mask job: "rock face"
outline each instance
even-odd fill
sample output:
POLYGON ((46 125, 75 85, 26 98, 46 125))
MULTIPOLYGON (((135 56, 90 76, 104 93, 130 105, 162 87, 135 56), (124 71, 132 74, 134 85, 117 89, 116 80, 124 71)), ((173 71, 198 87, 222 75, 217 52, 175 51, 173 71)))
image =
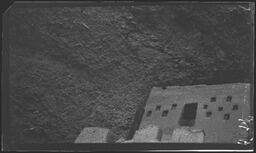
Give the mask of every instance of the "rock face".
POLYGON ((238 4, 222 5, 217 4, 205 5, 200 4, 189 5, 156 5, 134 6, 123 5, 92 7, 12 7, 8 13, 8 38, 10 77, 9 91, 10 121, 10 142, 14 144, 21 143, 51 143, 74 142, 79 132, 85 127, 104 127, 108 128, 120 137, 125 137, 132 124, 136 108, 145 102, 152 87, 166 85, 218 84, 228 82, 249 82, 251 71, 251 63, 253 48, 251 13, 240 8, 238 4), (33 130, 24 130, 32 128, 41 129, 37 131, 33 130))
POLYGON ((109 129, 105 128, 91 127, 86 127, 88 128, 84 128, 76 139, 75 142, 76 143, 107 143, 108 141, 108 139, 109 129))

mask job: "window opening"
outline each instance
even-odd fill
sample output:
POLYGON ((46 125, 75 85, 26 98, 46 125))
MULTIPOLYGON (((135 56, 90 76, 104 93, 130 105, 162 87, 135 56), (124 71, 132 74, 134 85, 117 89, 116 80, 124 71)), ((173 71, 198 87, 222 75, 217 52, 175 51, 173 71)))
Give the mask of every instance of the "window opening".
POLYGON ((158 111, 161 109, 161 105, 157 105, 155 110, 158 111))
POLYGON ((230 116, 230 114, 225 114, 224 116, 224 120, 229 120, 230 116))
POLYGON ((166 117, 168 114, 168 110, 164 110, 162 113, 162 117, 166 117))
POLYGON ((185 104, 185 107, 184 105, 183 109, 179 122, 180 126, 192 126, 196 123, 195 122, 197 111, 198 103, 192 103, 188 104, 185 104))
POLYGON ((151 116, 152 112, 151 110, 149 111, 148 111, 146 115, 147 117, 151 116))
POLYGON ((210 102, 216 102, 216 97, 211 97, 210 102))

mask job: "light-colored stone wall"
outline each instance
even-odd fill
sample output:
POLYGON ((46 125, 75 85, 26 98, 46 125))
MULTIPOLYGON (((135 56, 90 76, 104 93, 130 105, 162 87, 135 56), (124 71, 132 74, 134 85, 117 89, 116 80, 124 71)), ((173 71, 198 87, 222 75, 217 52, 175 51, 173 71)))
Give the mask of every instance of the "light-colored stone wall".
POLYGON ((175 129, 172 134, 171 138, 169 142, 174 143, 203 143, 204 141, 204 134, 202 130, 196 130, 198 131, 190 130, 190 129, 186 127, 182 127, 182 128, 175 129))
POLYGON ((165 134, 165 138, 162 138, 162 131, 158 126, 154 125, 148 125, 143 128, 136 131, 134 136, 133 139, 129 140, 125 140, 122 138, 115 142, 118 143, 163 143, 203 143, 204 141, 204 133, 203 131, 199 129, 195 129, 191 130, 191 129, 187 127, 183 127, 175 129, 172 131, 168 131, 169 133, 169 135, 165 134))
POLYGON ((108 133, 109 135, 109 129, 105 128, 93 127, 87 127, 83 129, 75 141, 75 143, 107 143, 108 133))
POLYGON ((239 122, 238 121, 239 118, 244 118, 249 115, 250 107, 250 85, 243 83, 235 83, 233 84, 209 85, 185 86, 176 86, 168 87, 165 90, 160 88, 154 87, 151 92, 145 108, 145 112, 143 116, 140 128, 146 127, 146 126, 151 124, 159 126, 160 129, 163 129, 163 139, 167 139, 166 134, 170 134, 165 129, 169 129, 170 132, 177 128, 181 128, 178 122, 181 116, 184 105, 190 103, 198 103, 195 125, 190 128, 199 129, 203 129, 205 133, 204 142, 231 143, 236 143, 239 138, 241 138, 241 131, 238 127, 239 122), (163 110, 169 110, 167 117, 161 117, 163 110), (212 114, 211 117, 206 117, 206 112, 211 110, 212 114), (229 120, 224 120, 224 114, 230 114, 229 120), (153 110, 151 116, 147 117, 146 115, 149 110, 153 110), (227 96, 232 96, 231 102, 226 101, 227 96), (238 110, 232 110, 234 104, 238 105, 238 110), (216 97, 216 102, 210 102, 211 97, 216 97), (157 105, 161 105, 161 109, 158 111, 155 110, 157 105), (172 110, 172 104, 177 104, 176 109, 172 110), (207 109, 202 108, 205 104, 208 105, 207 109), (223 107, 222 111, 218 111, 218 107, 223 107))
POLYGON ((152 125, 150 125, 145 128, 139 130, 135 132, 135 134, 133 138, 133 141, 136 142, 156 142, 160 141, 162 136, 162 132, 160 128, 159 130, 159 127, 152 125))

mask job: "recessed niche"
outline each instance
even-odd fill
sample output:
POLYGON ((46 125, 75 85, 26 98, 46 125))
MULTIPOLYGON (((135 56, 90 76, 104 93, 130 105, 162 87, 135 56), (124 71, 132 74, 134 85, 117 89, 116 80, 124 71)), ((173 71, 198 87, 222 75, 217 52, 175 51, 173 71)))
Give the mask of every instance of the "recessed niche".
POLYGON ((211 97, 210 102, 216 102, 216 97, 211 97))
POLYGON ((195 123, 197 112, 198 103, 188 103, 190 104, 185 104, 185 106, 183 108, 181 116, 179 121, 179 125, 182 126, 193 126, 195 123))
POLYGON ((151 116, 152 112, 151 110, 147 112, 146 116, 149 117, 151 116))
POLYGON ((157 105, 155 110, 158 111, 160 111, 161 107, 161 105, 157 105))
POLYGON ((164 110, 162 113, 162 117, 166 117, 168 114, 168 110, 164 110))
POLYGON ((208 111, 210 112, 206 112, 206 117, 211 117, 212 113, 213 112, 208 111))
POLYGON ((224 120, 229 120, 230 116, 230 114, 224 114, 224 120))
POLYGON ((232 111, 233 110, 238 110, 238 105, 233 105, 232 111))
POLYGON ((203 104, 203 109, 207 109, 208 107, 209 106, 205 104, 204 106, 203 104))
POLYGON ((226 100, 227 102, 231 102, 232 100, 232 96, 227 96, 226 100))
POLYGON ((173 109, 171 110, 176 109, 177 105, 178 104, 172 104, 171 109, 173 109))
POLYGON ((223 111, 223 107, 218 107, 218 111, 223 111))
POLYGON ((165 86, 160 87, 164 90, 168 88, 165 86))

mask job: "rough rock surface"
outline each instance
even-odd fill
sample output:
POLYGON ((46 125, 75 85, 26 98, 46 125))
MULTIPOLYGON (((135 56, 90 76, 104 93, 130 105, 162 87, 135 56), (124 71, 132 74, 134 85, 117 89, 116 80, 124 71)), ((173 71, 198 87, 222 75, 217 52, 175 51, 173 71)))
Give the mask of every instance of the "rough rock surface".
POLYGON ((238 6, 244 4, 224 5, 213 4, 209 5, 196 4, 192 5, 160 5, 85 7, 33 7, 13 8, 9 9, 8 23, 10 70, 10 99, 9 103, 10 109, 10 143, 51 143, 74 142, 77 136, 84 127, 92 126, 109 128, 115 135, 114 140, 126 136, 132 124, 136 108, 145 102, 152 86, 174 85, 211 84, 234 82, 246 82, 250 81, 253 38, 252 40, 252 23, 251 12, 245 10, 238 6))

